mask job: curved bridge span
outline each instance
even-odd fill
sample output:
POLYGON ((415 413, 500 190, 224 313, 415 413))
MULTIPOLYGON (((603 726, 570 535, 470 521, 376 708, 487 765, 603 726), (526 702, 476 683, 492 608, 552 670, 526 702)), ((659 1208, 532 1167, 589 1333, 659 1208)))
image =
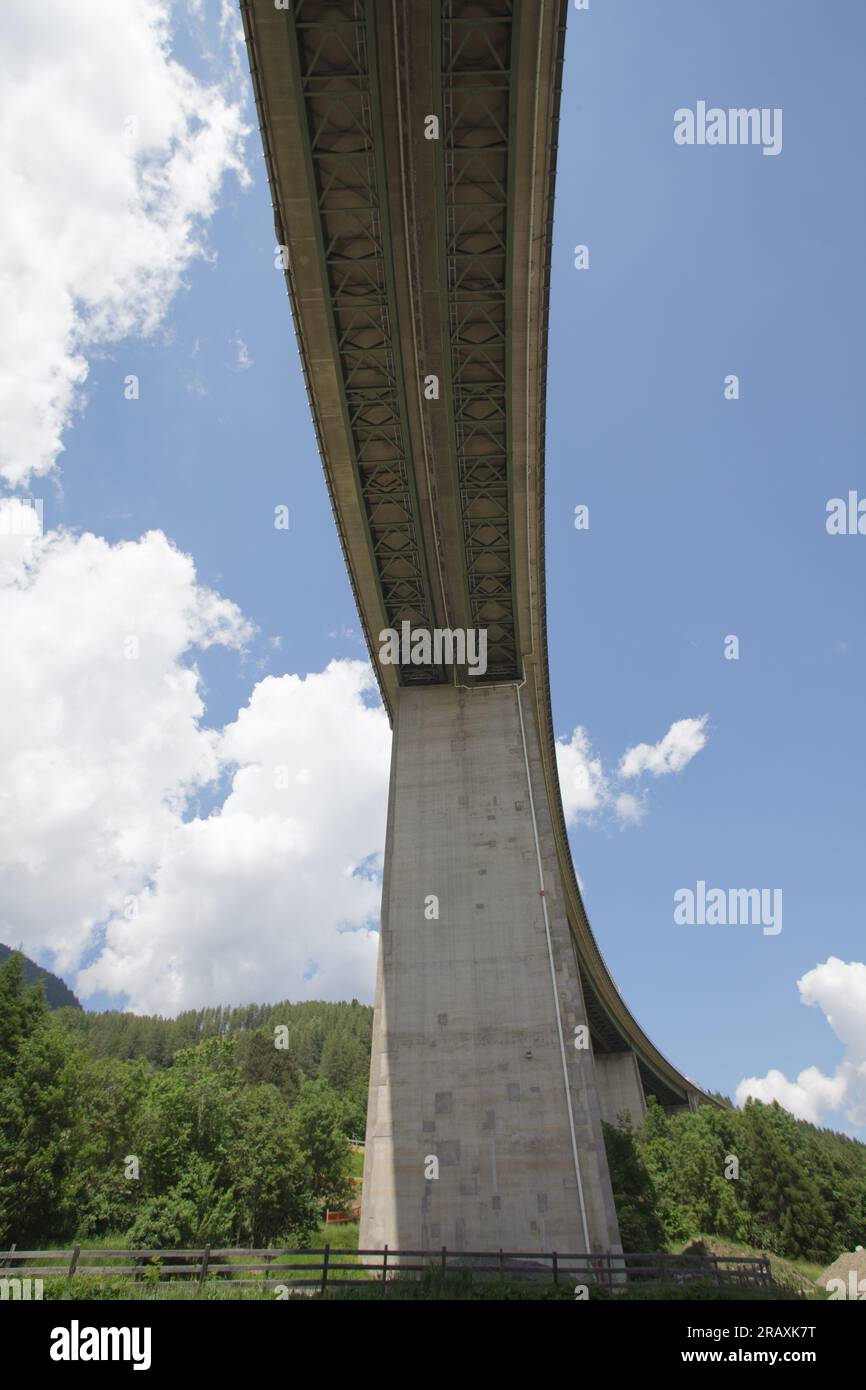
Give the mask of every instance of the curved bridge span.
POLYGON ((570 855, 558 783, 548 680, 544 579, 545 376, 553 194, 567 0, 294 0, 287 10, 268 0, 241 0, 256 101, 297 338, 333 510, 363 627, 394 732, 362 1219, 362 1246, 614 1250, 620 1248, 600 1125, 626 1111, 639 1121, 650 1093, 669 1109, 711 1100, 661 1055, 634 1020, 609 974, 584 910, 570 855), (418 634, 445 634, 425 647, 418 634))

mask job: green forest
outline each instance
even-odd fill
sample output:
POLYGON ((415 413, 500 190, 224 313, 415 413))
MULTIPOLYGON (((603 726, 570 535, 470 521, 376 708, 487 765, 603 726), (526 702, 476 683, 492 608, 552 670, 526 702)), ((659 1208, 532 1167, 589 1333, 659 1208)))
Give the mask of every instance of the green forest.
POLYGON ((624 1250, 647 1251, 670 1248, 700 1234, 723 1237, 770 1254, 824 1263, 866 1241, 866 1146, 846 1136, 799 1121, 778 1105, 749 1101, 742 1109, 701 1106, 697 1112, 669 1115, 651 1099, 646 1119, 637 1132, 629 1125, 605 1128, 605 1139, 624 1250))
POLYGON ((353 1200, 351 1138, 364 1135, 372 1010, 357 1003, 289 1003, 239 1009, 206 1009, 169 1020, 118 1013, 88 1014, 76 1008, 47 1009, 41 984, 27 986, 21 956, 15 953, 0 968, 0 1248, 32 1248, 111 1235, 139 1249, 307 1242, 327 1208, 342 1209, 353 1200))
MULTIPOLYGON (((27 984, 22 957, 13 952, 0 967, 0 1250, 111 1237, 137 1249, 308 1243, 327 1209, 343 1209, 353 1201, 351 1140, 364 1137, 372 1010, 358 1003, 309 1002, 198 1010, 170 1019, 47 1007, 41 983, 27 984)), ((782 1256, 824 1261, 866 1242, 866 1145, 796 1120, 780 1107, 750 1102, 744 1109, 703 1107, 696 1113, 668 1114, 653 1102, 641 1128, 604 1126, 623 1247, 634 1252, 669 1248, 696 1235, 716 1235, 782 1256)))

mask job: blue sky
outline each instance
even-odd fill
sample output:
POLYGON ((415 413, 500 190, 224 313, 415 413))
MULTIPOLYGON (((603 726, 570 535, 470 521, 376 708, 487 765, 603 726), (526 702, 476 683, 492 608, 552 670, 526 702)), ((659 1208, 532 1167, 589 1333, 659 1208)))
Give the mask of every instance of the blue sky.
MULTIPOLYGON (((858 170, 866 120, 861 100, 866 8, 850 3, 592 0, 588 12, 569 11, 553 256, 546 506, 550 653, 555 729, 566 742, 580 727, 611 788, 626 748, 659 742, 676 721, 706 716, 705 744, 678 773, 640 778, 641 823, 622 824, 605 801, 573 818, 572 851, 600 947, 631 1009, 660 1050, 706 1086, 732 1094, 743 1078, 784 1073, 761 1091, 857 1133, 866 1122, 866 1040, 863 925, 863 537, 827 535, 826 501, 866 485, 863 461, 864 189, 858 170), (679 147, 673 142, 674 110, 697 104, 783 108, 783 152, 771 159, 754 147, 679 147), (782 889, 785 921, 775 937, 754 926, 675 926, 673 893, 703 879, 709 886, 782 889), (793 1077, 811 1067, 836 1082, 842 1109, 821 1111, 825 1082, 793 1077), (740 376, 740 399, 724 400, 726 374, 740 376), (589 246, 590 269, 574 270, 575 244, 589 246), (590 507, 589 530, 574 529, 575 505, 590 507), (739 636, 740 660, 724 660, 727 635, 739 636)), ((174 18, 173 55, 203 84, 219 83, 226 107, 246 100, 245 184, 226 159, 212 213, 198 218, 208 258, 188 250, 153 330, 83 343, 90 370, 52 470, 11 491, 44 496, 44 529, 134 543, 159 530, 195 565, 195 584, 234 605, 256 631, 205 647, 184 639, 168 665, 198 670, 203 711, 183 724, 204 760, 200 731, 230 728, 216 775, 202 773, 167 838, 97 892, 69 937, 28 898, 2 929, 76 985, 78 968, 99 958, 122 892, 146 901, 138 931, 172 890, 183 899, 172 845, 190 839, 189 823, 220 809, 238 766, 262 762, 252 746, 268 700, 280 703, 279 719, 337 746, 333 729, 313 723, 333 687, 265 679, 323 673, 330 662, 365 659, 311 427, 282 275, 275 268, 270 199, 243 68, 211 2, 193 24, 174 18), (290 531, 274 530, 273 508, 289 505, 290 531), (126 375, 139 376, 140 399, 124 399, 126 375)), ((335 916, 330 973, 316 975, 326 953, 311 935, 283 971, 268 964, 268 935, 255 945, 255 969, 234 944, 194 986, 135 990, 148 956, 139 942, 128 966, 91 978, 90 1007, 123 1001, 164 1012, 192 1003, 291 995, 295 968, 315 993, 372 995, 378 841, 351 830, 349 847, 297 865, 310 884, 287 908, 289 929, 329 894, 328 864, 347 892, 335 916)), ((356 674, 340 687, 359 739, 328 761, 317 825, 330 823, 346 787, 363 783, 355 820, 380 823, 388 743, 368 685, 356 674)), ((236 786, 240 816, 222 816, 220 862, 251 805, 236 786)), ((201 907, 200 940, 227 941, 201 907)), ((291 815, 292 854, 302 839, 303 800, 291 815)), ((168 941, 188 907, 159 919, 168 941)), ((225 888, 256 901, 251 885, 225 888)))
POLYGON ((652 742, 674 718, 709 713, 707 746, 680 776, 652 785, 652 810, 637 830, 575 833, 572 844, 593 922, 614 974, 637 1016, 660 1047, 710 1084, 728 1091, 739 1076, 836 1064, 839 1046, 820 1011, 802 1007, 794 981, 829 955, 862 960, 863 739, 863 538, 827 536, 825 502, 863 484, 863 184, 852 175, 865 124, 858 93, 866 30, 863 6, 776 3, 700 6, 683 3, 598 5, 570 16, 559 168, 551 326, 547 511, 552 683, 556 729, 584 724, 598 749, 612 758, 635 736, 652 742), (784 930, 773 938, 752 927, 674 927, 669 906, 673 890, 701 879, 720 886, 778 886, 784 890, 784 930), (672 140, 672 112, 702 99, 721 107, 783 107, 784 150, 774 159, 751 147, 677 147, 672 140), (590 505, 590 530, 576 533, 569 519, 576 502, 590 505), (573 271, 569 252, 579 242, 590 247, 590 271, 573 271), (722 386, 728 372, 740 376, 740 400, 725 401, 722 386), (740 661, 722 658, 727 634, 740 635, 740 661))

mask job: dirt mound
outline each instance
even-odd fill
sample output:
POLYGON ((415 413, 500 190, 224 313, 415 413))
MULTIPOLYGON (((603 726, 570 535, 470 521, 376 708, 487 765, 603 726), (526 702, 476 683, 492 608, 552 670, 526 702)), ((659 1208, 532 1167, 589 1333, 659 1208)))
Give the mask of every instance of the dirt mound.
POLYGON ((826 1288, 830 1279, 838 1279, 842 1280, 847 1291, 850 1282, 849 1277, 850 1271, 855 1271, 857 1285, 861 1280, 866 1281, 866 1249, 859 1247, 855 1252, 843 1254, 818 1276, 816 1282, 826 1288))

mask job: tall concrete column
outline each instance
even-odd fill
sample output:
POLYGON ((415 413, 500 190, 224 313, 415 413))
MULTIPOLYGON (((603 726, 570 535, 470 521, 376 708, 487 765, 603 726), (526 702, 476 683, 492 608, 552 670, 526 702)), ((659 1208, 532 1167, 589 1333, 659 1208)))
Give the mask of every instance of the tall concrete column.
POLYGON ((446 687, 400 690, 395 719, 361 1225, 361 1248, 544 1251, 616 1251, 621 1249, 602 1137, 593 1052, 577 1046, 587 1020, 564 903, 531 703, 514 685, 464 690, 446 687))
POLYGON ((645 1117, 647 1108, 644 1091, 635 1054, 630 1051, 601 1053, 596 1056, 596 1074, 602 1119, 609 1124, 617 1125, 620 1120, 627 1117, 634 1126, 639 1126, 645 1117))

